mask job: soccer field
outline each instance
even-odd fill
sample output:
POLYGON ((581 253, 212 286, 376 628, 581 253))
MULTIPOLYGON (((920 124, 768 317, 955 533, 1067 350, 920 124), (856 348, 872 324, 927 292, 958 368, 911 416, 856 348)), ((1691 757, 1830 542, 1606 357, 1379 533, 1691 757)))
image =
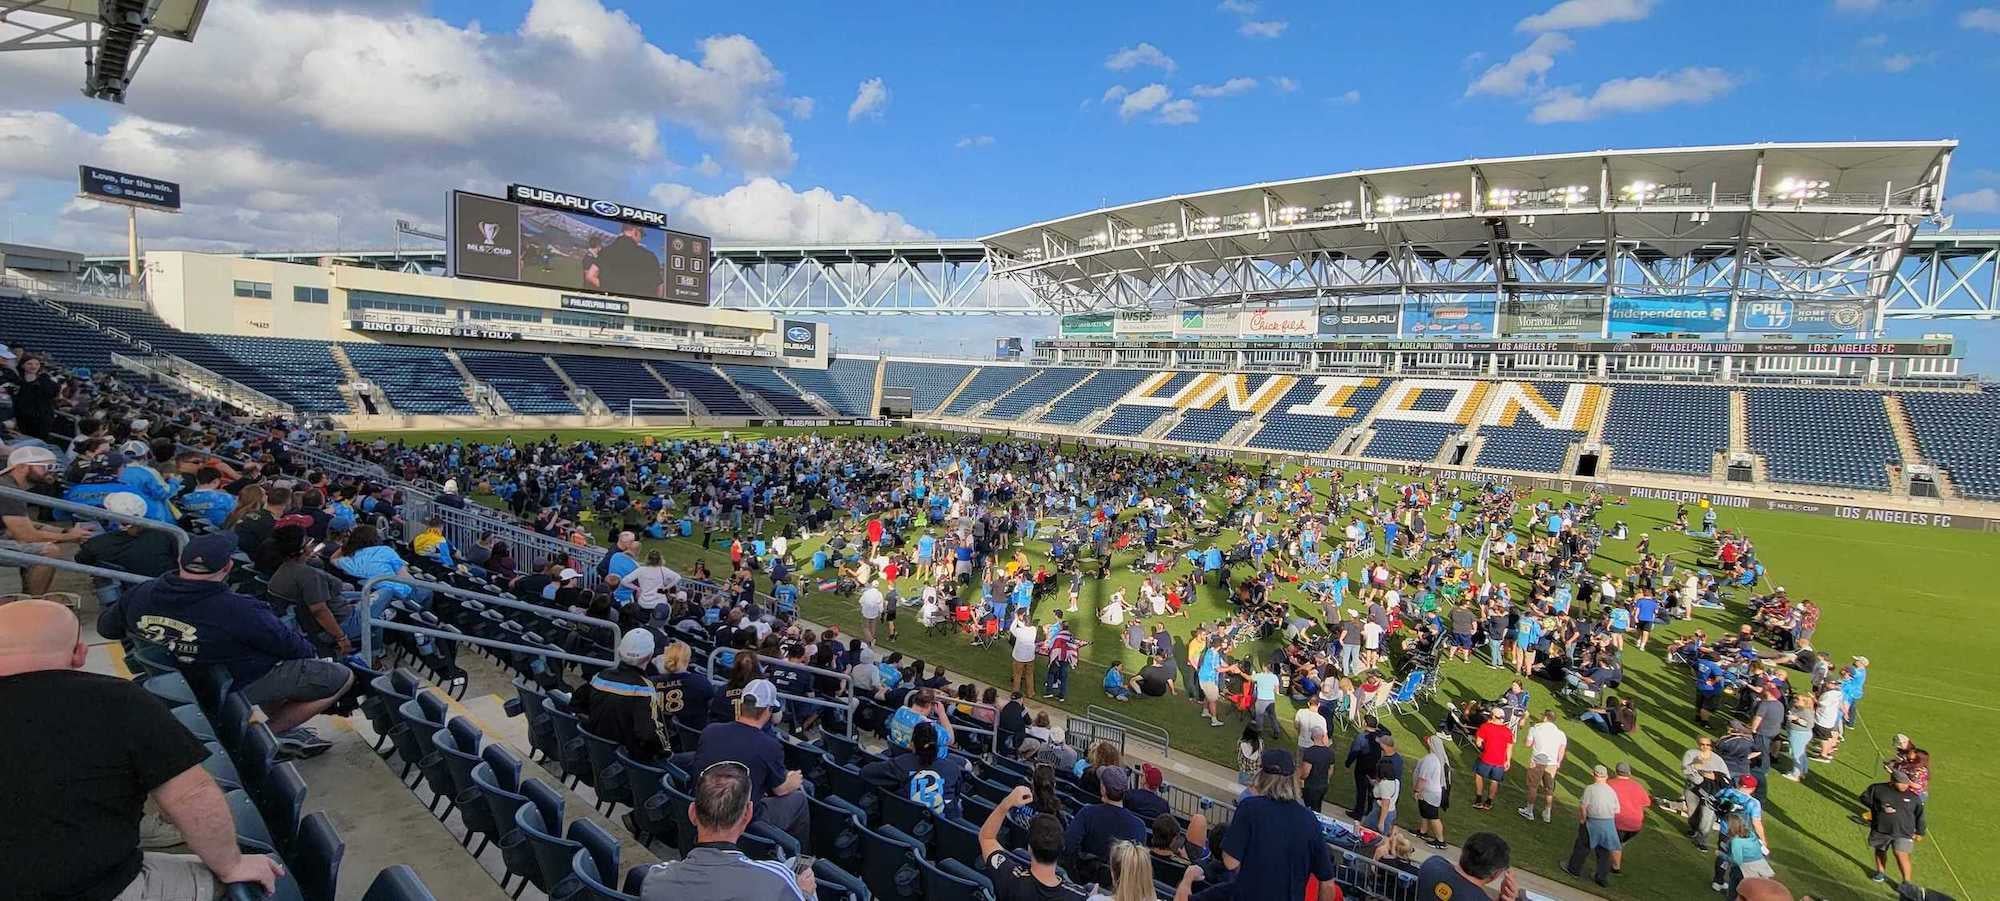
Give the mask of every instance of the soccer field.
MULTIPOLYGON (((1892 893, 1867 881, 1872 868, 1855 797, 1879 779, 1892 735, 1907 731, 1934 762, 1928 836, 1914 855, 1918 882, 1961 898, 1989 897, 2000 883, 2000 861, 1980 854, 1977 835, 2000 824, 2000 816, 1972 802, 1993 795, 1995 773, 1971 766, 1980 745, 2000 732, 2000 692, 1983 657, 1997 631, 1976 608, 1987 597, 2000 555, 2000 534, 1852 521, 1794 513, 1723 509, 1719 525, 1749 534, 1773 582, 1825 609, 1814 646, 1842 662, 1856 653, 1871 658, 1870 676, 1861 719, 1833 764, 1815 763, 1803 784, 1776 778, 1765 810, 1774 867, 1795 893, 1824 898, 1887 897, 1892 893)), ((1556 869, 1574 834, 1575 800, 1592 764, 1629 762, 1657 797, 1679 795, 1678 760, 1695 742, 1691 681, 1685 668, 1666 666, 1662 649, 1672 638, 1702 626, 1713 636, 1732 630, 1746 617, 1740 590, 1730 608, 1662 627, 1644 654, 1627 645, 1625 695, 1638 702, 1639 731, 1615 739, 1573 721, 1581 705, 1554 699, 1551 685, 1533 684, 1535 713, 1554 704, 1571 739, 1555 824, 1523 821, 1514 811, 1525 798, 1519 766, 1491 812, 1471 809, 1469 785, 1460 785, 1445 822, 1453 842, 1476 830, 1507 836, 1519 866, 1596 891, 1594 885, 1568 880, 1556 869)), ((1681 819, 1655 809, 1625 855, 1624 871, 1605 894, 1617 898, 1675 899, 1707 896, 1711 859, 1680 834, 1681 819)), ((1108 581, 1087 583, 1082 614, 1071 618, 1088 645, 1063 707, 1081 714, 1090 705, 1111 705, 1099 687, 1103 666, 1122 657, 1133 672, 1141 661, 1089 613, 1117 587, 1135 599, 1141 576, 1126 571, 1137 550, 1117 554, 1108 581)), ((1625 520, 1631 539, 1606 542, 1592 568, 1622 572, 1640 533, 1652 532, 1654 550, 1697 565, 1711 552, 1706 542, 1659 530, 1674 512, 1669 501, 1637 500, 1604 508, 1599 523, 1625 520)), ((1233 768, 1239 721, 1211 729, 1192 704, 1173 696, 1121 705, 1119 712, 1164 726, 1176 749, 1233 768)), ((1413 765, 1417 738, 1446 701, 1498 697, 1512 676, 1477 662, 1446 662, 1435 701, 1391 723, 1413 765)), ((928 637, 906 615, 900 640, 883 644, 990 684, 1007 684, 1007 654, 1001 647, 969 648, 962 639, 928 637)), ((855 633, 861 624, 853 599, 809 592, 802 603, 807 618, 855 633)), ((704 557, 715 571, 727 570, 726 537, 711 551, 683 538, 653 543, 678 567, 704 557)), ((1186 619, 1167 619, 1169 630, 1184 635, 1194 624, 1227 616, 1228 604, 1207 585, 1186 619)), ((400 433, 409 440, 543 438, 547 433, 400 433)), ((635 438, 641 431, 560 432, 563 440, 635 438)), ((1347 774, 1334 774, 1329 803, 1350 803, 1347 774)), ((658 437, 713 437, 722 430, 645 430, 658 437)), ((1460 746, 1454 762, 1460 782, 1469 782, 1472 754, 1460 746)), ((1399 823, 1416 822, 1415 804, 1406 790, 1399 823)), ((1048 545, 1037 540, 1028 553, 1039 564, 1048 545)), ((793 547, 808 556, 824 535, 793 547)), ((1352 731, 1337 729, 1335 749, 1343 749, 1352 731)), ((1297 587, 1286 585, 1280 595, 1301 601, 1297 587)), ((1312 484, 1322 497, 1331 487, 1323 477, 1312 484)), ((1290 705, 1280 699, 1282 719, 1290 726, 1290 705)), ((1217 543, 1234 543, 1238 534, 1225 530, 1217 543)), ((1350 484, 1375 474, 1347 473, 1350 484)), ((1409 568, 1416 561, 1390 560, 1390 566, 1409 568)), ((744 436, 780 430, 734 430, 744 436)), ((1507 573, 1521 597, 1522 581, 1507 573)))

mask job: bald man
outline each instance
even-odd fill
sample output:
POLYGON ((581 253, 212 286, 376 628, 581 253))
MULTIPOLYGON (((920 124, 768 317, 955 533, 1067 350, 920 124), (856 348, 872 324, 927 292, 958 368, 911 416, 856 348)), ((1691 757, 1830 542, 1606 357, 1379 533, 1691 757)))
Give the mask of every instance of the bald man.
POLYGON ((1793 901, 1793 895, 1785 886, 1773 879, 1757 877, 1742 880, 1738 886, 1735 901, 1793 901))
POLYGON ((271 891, 282 870, 272 858, 239 853, 231 814, 223 794, 201 765, 208 752, 161 703, 136 683, 80 671, 87 657, 78 621, 66 607, 39 599, 0 604, 0 761, 0 798, 8 799, 8 814, 0 819, 0 866, 12 898, 99 901, 210 901, 220 896, 223 883, 251 882, 271 891), (180 830, 193 856, 141 852, 139 828, 143 805, 149 797, 180 830))

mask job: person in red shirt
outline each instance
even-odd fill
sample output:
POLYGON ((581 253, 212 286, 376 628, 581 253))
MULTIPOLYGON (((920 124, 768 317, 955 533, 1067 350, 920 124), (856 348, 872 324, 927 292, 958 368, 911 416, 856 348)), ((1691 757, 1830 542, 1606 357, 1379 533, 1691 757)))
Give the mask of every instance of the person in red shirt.
POLYGON ((1479 749, 1479 759, 1475 767, 1475 795, 1472 806, 1480 810, 1491 810, 1511 760, 1514 732, 1504 724, 1505 709, 1496 708, 1489 712, 1489 719, 1477 729, 1474 736, 1475 743, 1479 749))
MULTIPOLYGON (((1633 777, 1631 765, 1625 762, 1621 762, 1616 765, 1614 777, 1608 780, 1608 785, 1615 791, 1620 803, 1620 810, 1613 822, 1620 839, 1621 846, 1628 844, 1642 831, 1646 810, 1652 806, 1652 799, 1645 785, 1633 777)), ((1611 851, 1611 865, 1614 873, 1622 870, 1622 849, 1611 851)))
POLYGON ((867 541, 871 548, 879 546, 882 541, 884 528, 880 517, 869 521, 866 527, 867 541))

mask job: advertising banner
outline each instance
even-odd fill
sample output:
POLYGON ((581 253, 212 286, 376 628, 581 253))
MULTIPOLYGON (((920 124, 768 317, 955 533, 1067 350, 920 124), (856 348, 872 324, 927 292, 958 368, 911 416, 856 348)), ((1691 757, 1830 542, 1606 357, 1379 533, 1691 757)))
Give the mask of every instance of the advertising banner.
POLYGON ((585 296, 563 295, 560 300, 562 309, 611 314, 627 314, 630 310, 629 302, 615 299, 585 296))
POLYGON ((1349 302, 1338 305, 1325 305, 1318 308, 1316 333, 1320 337, 1384 337, 1398 335, 1400 317, 1399 304, 1378 302, 1358 303, 1349 302))
POLYGON ((782 320, 783 354, 787 357, 801 357, 808 358, 816 356, 818 331, 816 324, 810 321, 792 320, 782 320))
POLYGON ((1019 337, 1000 337, 995 339, 995 346, 994 359, 1006 361, 1018 360, 1024 356, 1025 351, 1023 339, 1019 337))
POLYGON ((1114 321, 1113 333, 1120 335, 1170 335, 1174 332, 1172 313, 1147 310, 1119 311, 1114 321))
POLYGON ((138 176, 87 165, 79 165, 79 190, 93 199, 113 203, 172 211, 181 209, 181 187, 176 183, 148 177, 138 176))
POLYGON ((1724 294, 1669 297, 1638 297, 1614 296, 1611 302, 1610 336, 1629 336, 1642 333, 1678 333, 1723 334, 1727 332, 1729 320, 1729 297, 1724 294))
POLYGON ((1511 298, 1501 303, 1499 316, 1502 333, 1509 336, 1524 335, 1565 335, 1596 336, 1602 332, 1602 297, 1579 296, 1575 297, 1511 298))
POLYGON ((1746 297, 1739 301, 1739 330, 1751 332, 1838 333, 1853 334, 1872 329, 1874 320, 1873 303, 1861 300, 1799 300, 1746 297))
POLYGON ((1244 314, 1241 321, 1241 334, 1246 337, 1310 337, 1316 334, 1316 311, 1312 308, 1253 310, 1244 314))
POLYGON ((1061 318, 1059 334, 1064 337, 1110 336, 1114 330, 1114 319, 1111 314, 1099 313, 1066 315, 1061 318))
POLYGON ((1488 337, 1493 334, 1497 306, 1491 299, 1440 303, 1418 302, 1407 306, 1404 315, 1405 332, 1412 338, 1488 337))
POLYGON ((1184 310, 1179 313, 1177 333, 1182 335, 1203 336, 1225 336, 1234 337, 1239 335, 1239 312, 1234 309, 1209 308, 1184 310))
POLYGON ((491 340, 519 340, 521 336, 519 332, 487 327, 442 323, 418 323, 364 319, 350 320, 350 328, 361 331, 441 337, 477 338, 491 340))

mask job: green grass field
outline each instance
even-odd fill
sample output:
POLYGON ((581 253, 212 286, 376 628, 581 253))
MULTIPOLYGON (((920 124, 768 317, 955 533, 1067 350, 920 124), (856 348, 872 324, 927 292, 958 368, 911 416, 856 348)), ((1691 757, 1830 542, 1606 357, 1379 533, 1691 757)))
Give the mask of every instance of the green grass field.
MULTIPOLYGON (((1796 894, 1825 898, 1891 897, 1893 893, 1866 880, 1872 868, 1854 798, 1882 775, 1879 765, 1895 732, 1907 732, 1933 755, 1930 835, 1914 855, 1918 882, 1961 898, 1987 897, 2000 882, 2000 861, 1978 852, 1978 834, 2000 825, 2000 815, 1971 802, 1995 794, 1995 772, 1970 766, 1984 743, 2000 733, 2000 688, 1987 678, 1995 669, 1979 662, 1997 631, 1977 608, 1987 600, 2000 551, 2000 536, 1970 531, 1887 525, 1771 511, 1723 510, 1720 524, 1749 533, 1775 582, 1825 608, 1815 646, 1840 658, 1862 653, 1873 664, 1861 720, 1833 764, 1815 763, 1803 784, 1776 779, 1765 811, 1774 867, 1796 894)), ((1671 638, 1702 625, 1713 635, 1738 625, 1745 613, 1738 605, 1660 629, 1646 654, 1627 647, 1625 691, 1640 706, 1639 732, 1614 739, 1573 721, 1578 705, 1558 704, 1572 750, 1562 775, 1557 823, 1525 822, 1514 813, 1525 791, 1518 766, 1492 812, 1474 811, 1463 785, 1445 821, 1452 840, 1482 829, 1507 836, 1517 865, 1571 883, 1556 869, 1574 834, 1575 800, 1592 764, 1628 761, 1658 796, 1679 793, 1678 760, 1695 739, 1690 682, 1684 669, 1666 667, 1661 650, 1671 638)), ((1090 614, 1099 600, 1121 585, 1135 600, 1140 576, 1124 571, 1136 551, 1116 555, 1109 584, 1089 583, 1077 624, 1088 645, 1063 707, 1081 714, 1089 705, 1106 705, 1169 730, 1175 750, 1232 767, 1240 721, 1211 729, 1192 704, 1176 697, 1115 705, 1099 689, 1103 666, 1122 657, 1134 671, 1140 660, 1090 614)), ((1709 858, 1680 834, 1680 819, 1654 809, 1608 893, 1613 898, 1680 899, 1708 896, 1709 858)), ((963 639, 928 637, 905 615, 901 637, 885 645, 987 683, 1005 686, 1009 668, 1003 648, 969 648, 963 639)), ((1669 502, 1639 500, 1605 509, 1599 520, 1625 519, 1633 533, 1653 532, 1653 550, 1695 563, 1708 549, 1690 538, 1657 530, 1672 517, 1669 502)), ((1476 662, 1447 662, 1437 701, 1498 697, 1511 676, 1476 662)), ((861 624, 853 600, 810 592, 802 604, 807 618, 855 633, 861 624)), ((684 567, 703 557, 716 572, 727 569, 726 536, 709 552, 696 539, 654 542, 671 564, 684 567)), ((1204 592, 1185 619, 1167 620, 1176 634, 1228 614, 1224 599, 1204 592)), ((1415 737, 1441 713, 1435 704, 1390 724, 1414 762, 1415 737)), ((1593 566, 1621 571, 1633 546, 1630 541, 1608 543, 1593 566)), ((490 440, 506 432, 401 433, 411 440, 490 440)), ((1329 805, 1351 802, 1346 774, 1335 774, 1329 805)), ((1536 711, 1553 704, 1550 685, 1534 685, 1536 711)), ((1462 781, 1470 771, 1471 754, 1459 747, 1455 761, 1462 781)), ((630 431, 561 434, 565 437, 624 438, 630 431)), ((716 430, 654 430, 659 437, 687 437, 716 430)), ((1416 813, 1407 791, 1399 821, 1414 824, 1416 813)), ((1029 556, 1039 564, 1047 544, 1037 541, 1029 556)), ((823 536, 794 545, 807 556, 823 536)), ((1341 728, 1333 743, 1342 749, 1352 733, 1341 728)), ((1279 589, 1299 601, 1295 586, 1279 589)))

